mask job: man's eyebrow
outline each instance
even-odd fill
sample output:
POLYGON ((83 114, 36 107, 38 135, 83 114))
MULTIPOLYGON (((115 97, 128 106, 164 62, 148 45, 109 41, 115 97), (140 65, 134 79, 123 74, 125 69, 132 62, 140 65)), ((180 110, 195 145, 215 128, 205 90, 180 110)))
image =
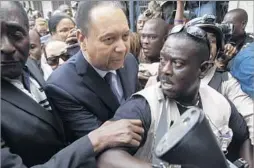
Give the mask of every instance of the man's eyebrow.
MULTIPOLYGON (((101 38, 109 36, 112 36, 117 34, 119 33, 113 32, 107 32, 103 33, 100 37, 101 38)), ((121 33, 123 34, 132 32, 129 30, 127 30, 123 32, 121 33)))
POLYGON ((21 32, 27 34, 26 28, 25 30, 20 24, 19 24, 15 22, 16 23, 12 22, 10 22, 6 23, 6 24, 8 28, 16 29, 20 31, 23 31, 21 32))

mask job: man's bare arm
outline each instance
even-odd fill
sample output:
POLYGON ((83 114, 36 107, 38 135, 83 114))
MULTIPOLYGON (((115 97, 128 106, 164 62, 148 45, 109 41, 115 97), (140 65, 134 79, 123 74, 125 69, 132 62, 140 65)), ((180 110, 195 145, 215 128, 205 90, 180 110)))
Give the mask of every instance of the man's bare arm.
POLYGON ((97 167, 100 168, 139 168, 152 168, 152 166, 151 164, 140 160, 132 156, 127 152, 123 150, 119 149, 111 149, 106 151, 101 155, 100 155, 97 161, 97 167))

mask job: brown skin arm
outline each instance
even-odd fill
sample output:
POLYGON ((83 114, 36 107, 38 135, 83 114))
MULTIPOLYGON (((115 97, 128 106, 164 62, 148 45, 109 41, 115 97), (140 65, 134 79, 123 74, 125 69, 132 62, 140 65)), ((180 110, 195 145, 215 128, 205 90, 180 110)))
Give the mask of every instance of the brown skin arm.
POLYGON ((130 154, 123 150, 119 149, 111 149, 104 152, 104 153, 100 155, 97 161, 97 167, 100 168, 152 168, 152 165, 143 161, 140 160, 130 155, 130 154))
POLYGON ((180 24, 184 24, 184 1, 180 0, 178 0, 177 3, 177 7, 175 17, 174 24, 175 26, 180 24))
POLYGON ((240 151, 240 157, 247 161, 249 165, 249 168, 254 168, 254 164, 253 161, 254 163, 253 155, 254 151, 252 150, 254 149, 252 144, 251 146, 251 142, 250 139, 246 140, 242 145, 240 151))

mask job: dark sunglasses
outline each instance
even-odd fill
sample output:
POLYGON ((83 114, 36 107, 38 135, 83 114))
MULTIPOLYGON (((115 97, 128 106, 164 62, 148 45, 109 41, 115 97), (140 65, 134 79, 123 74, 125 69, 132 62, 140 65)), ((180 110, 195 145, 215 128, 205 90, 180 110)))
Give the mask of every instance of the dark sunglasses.
POLYGON ((63 61, 67 61, 69 59, 69 55, 66 53, 64 53, 58 56, 54 56, 47 58, 47 62, 50 66, 54 66, 59 64, 59 61, 60 57, 63 61))
POLYGON ((173 27, 171 31, 168 35, 168 36, 172 34, 181 33, 179 32, 185 31, 190 37, 201 40, 205 42, 206 42, 207 45, 209 49, 209 55, 210 53, 210 43, 207 37, 207 33, 202 29, 196 26, 192 26, 176 25, 178 26, 173 27))

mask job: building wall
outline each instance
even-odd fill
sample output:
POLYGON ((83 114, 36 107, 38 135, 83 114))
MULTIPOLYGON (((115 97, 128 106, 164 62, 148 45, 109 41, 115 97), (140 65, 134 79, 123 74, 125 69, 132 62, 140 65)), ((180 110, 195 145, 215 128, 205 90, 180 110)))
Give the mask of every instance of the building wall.
POLYGON ((42 3, 43 14, 44 18, 47 18, 47 15, 50 10, 52 13, 53 9, 52 2, 50 1, 41 1, 42 3))

